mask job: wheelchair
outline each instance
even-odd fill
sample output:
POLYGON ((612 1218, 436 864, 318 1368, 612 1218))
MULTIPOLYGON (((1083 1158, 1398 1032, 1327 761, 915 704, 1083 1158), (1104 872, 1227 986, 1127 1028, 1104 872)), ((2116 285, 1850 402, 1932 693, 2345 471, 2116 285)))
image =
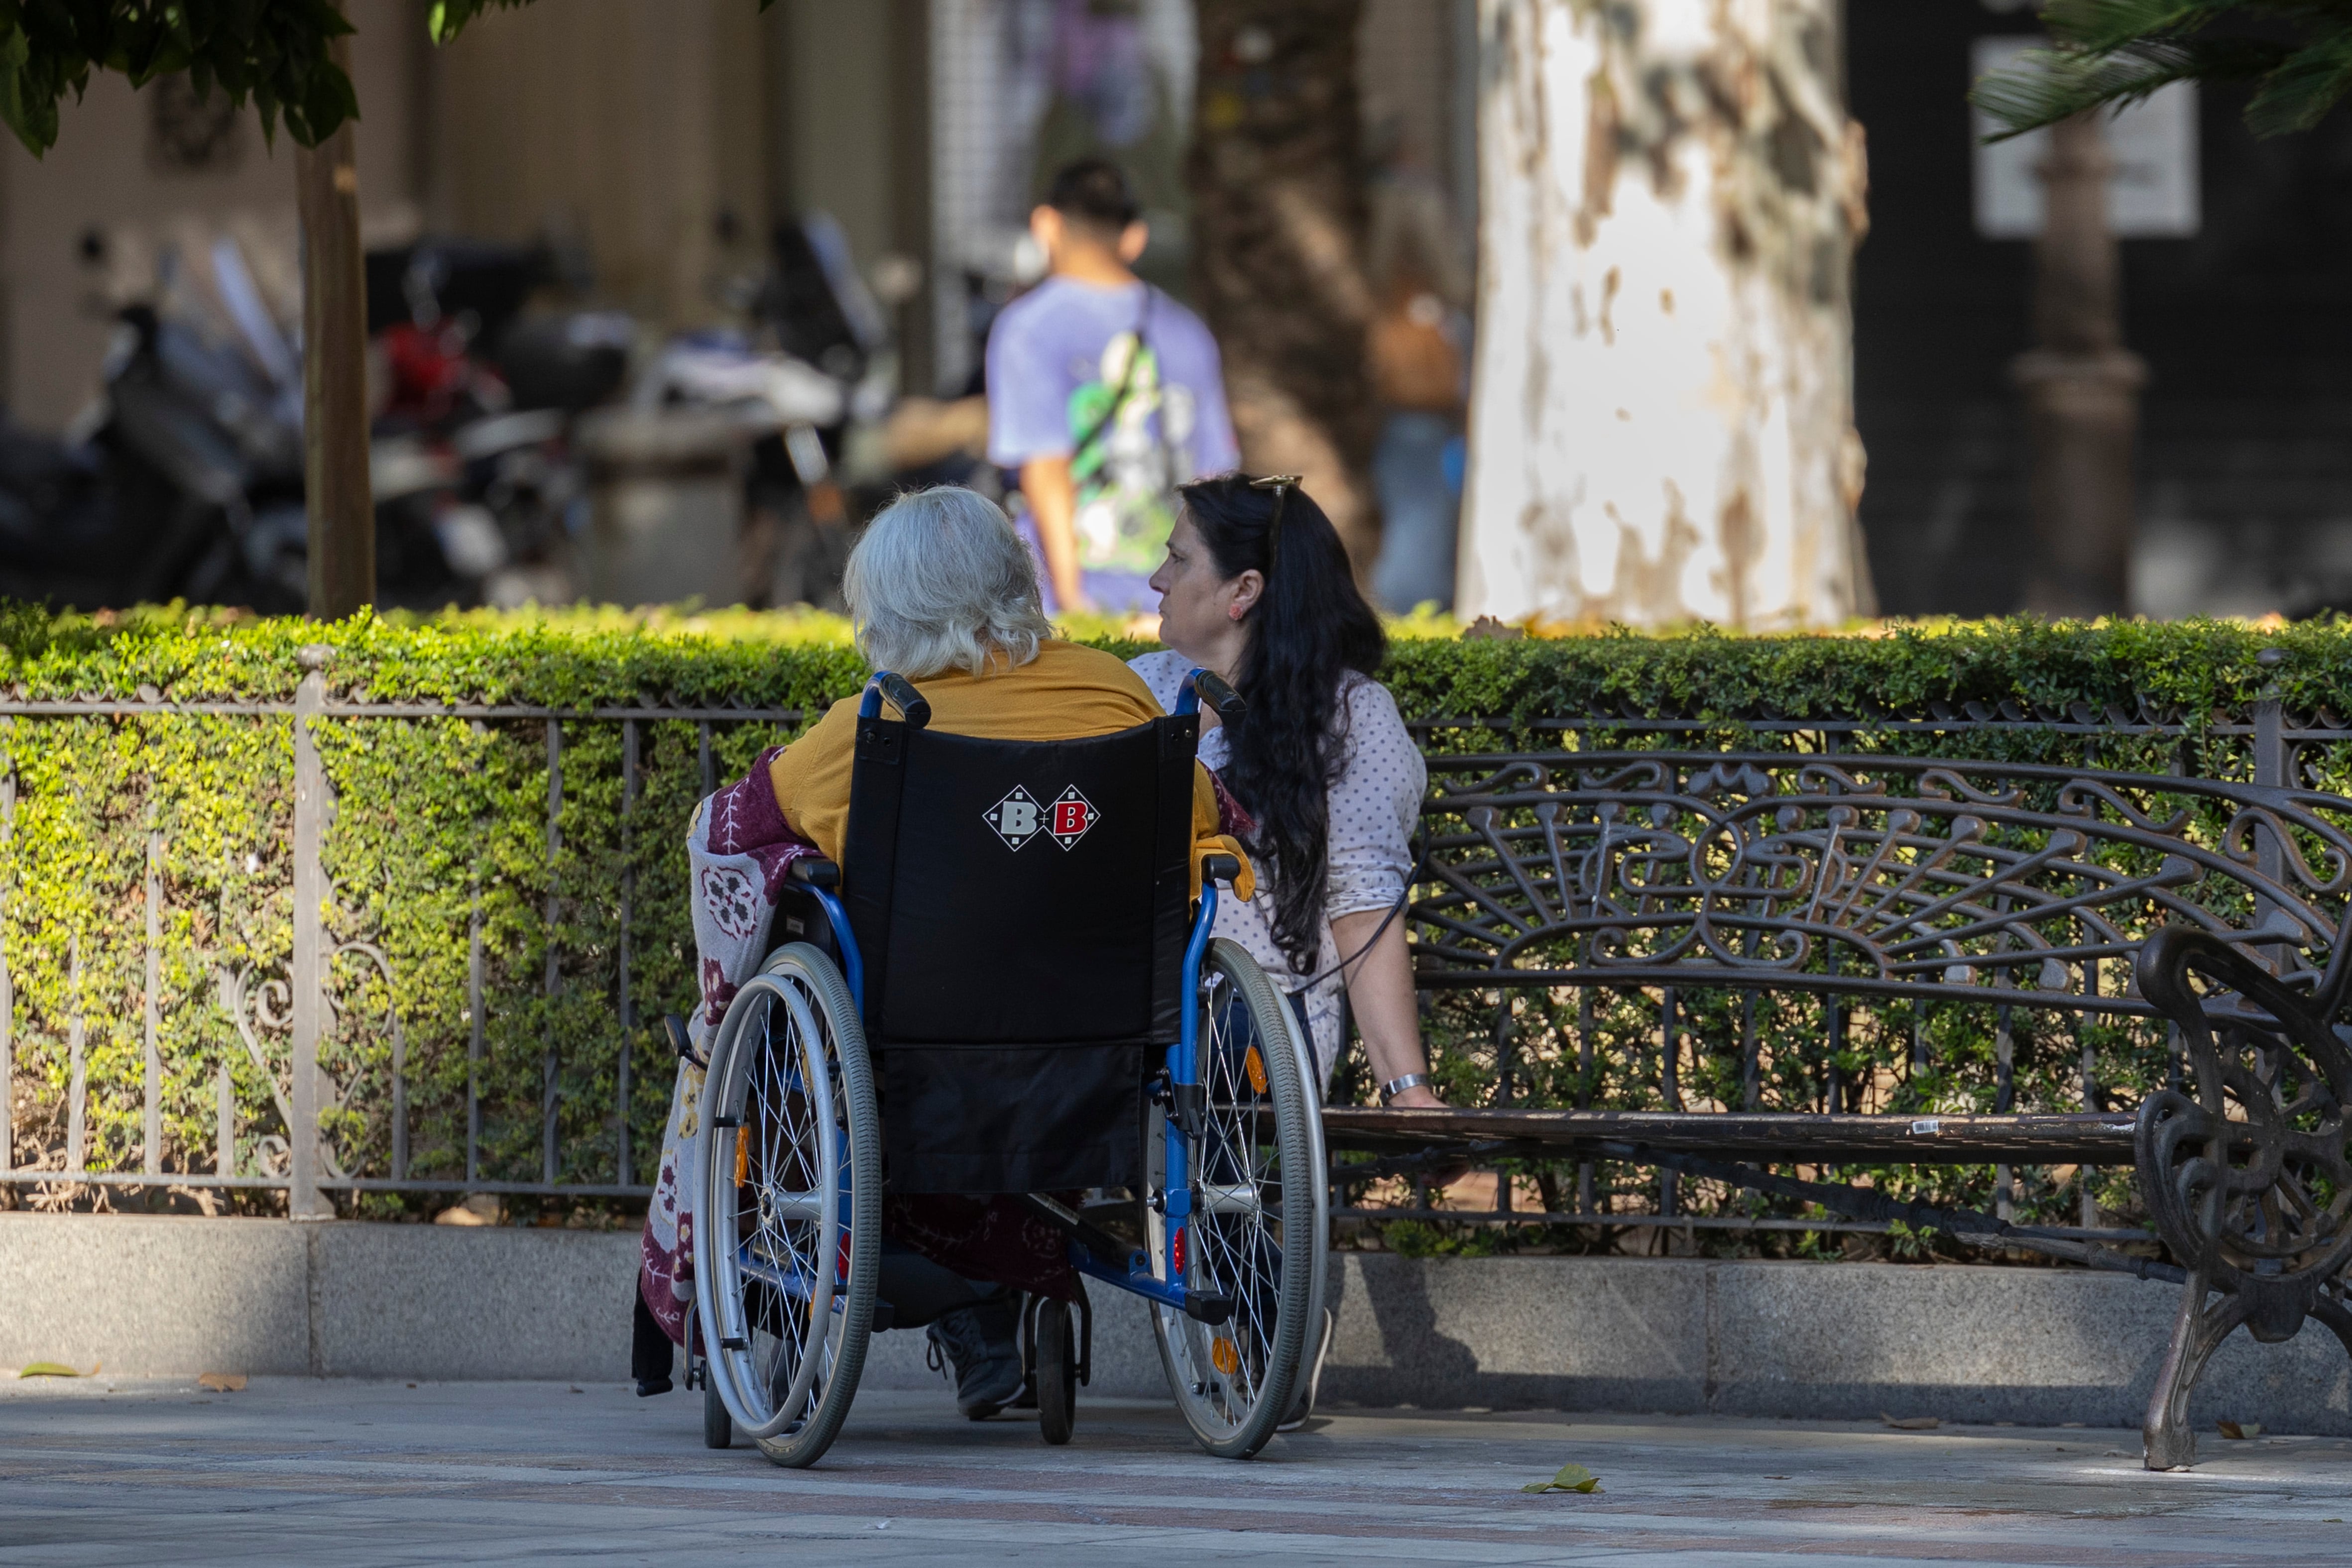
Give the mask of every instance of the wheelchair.
MULTIPOLYGON (((833 1444, 853 1403, 871 1333, 890 1325, 895 1310, 878 1292, 885 1194, 1009 1195, 1056 1232, 1076 1276, 1142 1296, 1177 1409, 1202 1448, 1220 1458, 1254 1456, 1295 1407, 1322 1316, 1328 1197, 1318 1097, 1307 1043, 1285 998, 1240 945, 1210 936, 1219 894, 1241 871, 1234 856, 1210 854, 1190 910, 1193 768, 1202 699, 1237 719, 1241 699, 1212 674, 1194 672, 1171 715, 1108 737, 1013 743, 929 732, 929 706, 907 680, 885 671, 869 679, 860 702, 843 862, 796 861, 781 893, 771 958, 732 1000, 715 1039, 703 1092, 694 1211, 695 1308, 707 1350, 708 1426, 738 1428, 779 1466, 807 1467, 833 1444)), ((1074 1301, 1032 1297, 1022 1334, 1046 1441, 1068 1440, 1091 1328, 1082 1286, 1074 1301)))

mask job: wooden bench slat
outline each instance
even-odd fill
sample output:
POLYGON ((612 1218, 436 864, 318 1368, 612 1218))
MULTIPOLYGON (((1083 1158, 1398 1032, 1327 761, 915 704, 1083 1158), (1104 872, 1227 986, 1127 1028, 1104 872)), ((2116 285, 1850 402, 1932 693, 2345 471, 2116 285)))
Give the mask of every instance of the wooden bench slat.
POLYGON ((1551 1149, 1598 1153, 1603 1144, 1635 1145, 1660 1151, 1804 1161, 1934 1165, 2031 1164, 2129 1165, 2134 1161, 2134 1113, 1990 1114, 1896 1116, 1779 1113, 1680 1113, 1468 1108, 1417 1109, 1330 1106, 1323 1112, 1327 1138, 1334 1146, 1375 1149, 1440 1145, 1452 1140, 1528 1142, 1551 1149))

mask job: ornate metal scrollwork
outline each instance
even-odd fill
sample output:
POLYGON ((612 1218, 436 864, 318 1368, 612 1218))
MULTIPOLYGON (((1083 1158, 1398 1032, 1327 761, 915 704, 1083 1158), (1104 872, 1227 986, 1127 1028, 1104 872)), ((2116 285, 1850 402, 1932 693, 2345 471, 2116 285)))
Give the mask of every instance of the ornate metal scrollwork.
POLYGON ((1643 753, 1463 760, 1461 779, 1425 805, 1433 891, 1413 906, 1423 983, 1490 986, 1500 970, 1522 983, 1748 985, 1973 999, 1998 987, 2008 1000, 2144 1016, 2155 1010, 2128 988, 2095 985, 2090 966, 2113 960, 2126 973, 2141 941, 2164 924, 2185 924, 2230 943, 2267 942, 2293 956, 2332 942, 2337 919, 2312 904, 2352 890, 2352 835, 2312 808, 2334 798, 2213 780, 1939 759, 1719 753, 1643 753), (2233 903, 2262 911, 2261 930, 2231 923, 2233 903))
POLYGON ((2296 974, 2284 983, 2242 947, 2202 932, 2175 925, 2150 938, 2139 959, 2140 988, 2183 1036, 2189 1092, 2160 1091, 2142 1104, 2136 1136, 2138 1183, 2159 1235, 2190 1271, 2182 1311, 2143 1427, 2148 1464, 2158 1469, 2191 1463, 2196 1451, 2186 1406, 2199 1374, 2212 1352, 2241 1323, 2263 1343, 2283 1343, 2315 1316, 2352 1352, 2352 1307, 2347 1307, 2345 1270, 2352 1256, 2352 1057, 2333 1022, 2343 1011, 2352 944, 2339 937, 2325 975, 2296 974))
POLYGON ((1425 803, 1431 891, 1413 905, 1420 983, 1436 986, 1693 986, 1972 1001, 2170 1019, 2181 1032, 2186 1085, 2150 1095, 2137 1117, 2136 1165, 2155 1228, 2189 1271, 2188 1290, 2146 1426, 2150 1465, 2193 1459, 2186 1402, 2206 1358, 2241 1323, 2263 1341, 2284 1340, 2317 1316, 2352 1349, 2352 1050, 2339 1030, 2352 980, 2352 801, 2305 789, 2032 765, 1901 758, 1660 752, 1432 761, 1458 780, 1425 803))
MULTIPOLYGON (((283 1126, 294 1126, 289 1086, 263 1040, 264 1031, 281 1035, 292 1031, 292 987, 287 979, 264 975, 248 964, 236 968, 215 967, 214 976, 220 1004, 233 1022, 251 1062, 268 1089, 283 1126)), ((397 1009, 387 1002, 383 1024, 393 1049, 394 1172, 405 1175, 405 1034, 397 1009)), ((394 979, 389 956, 373 943, 349 940, 328 950, 330 974, 335 959, 349 954, 363 958, 375 971, 390 994, 394 979)), ((263 1175, 283 1177, 290 1161, 288 1139, 271 1133, 256 1140, 257 1158, 263 1175)), ((352 1089, 323 1071, 320 1074, 319 1105, 322 1128, 331 1125, 348 1103, 352 1089)), ((319 1142, 320 1164, 330 1179, 341 1181, 348 1175, 332 1143, 323 1133, 319 1142)), ((331 988, 326 988, 321 997, 331 1029, 343 1009, 331 988)))

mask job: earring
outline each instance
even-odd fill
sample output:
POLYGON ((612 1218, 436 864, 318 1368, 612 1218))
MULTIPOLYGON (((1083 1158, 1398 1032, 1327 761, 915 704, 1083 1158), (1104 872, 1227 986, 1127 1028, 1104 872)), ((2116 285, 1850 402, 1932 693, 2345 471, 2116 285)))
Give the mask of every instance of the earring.
POLYGON ((1237 622, 1243 616, 1244 612, 1244 608, 1238 604, 1229 606, 1228 612, 1229 619, 1237 622))

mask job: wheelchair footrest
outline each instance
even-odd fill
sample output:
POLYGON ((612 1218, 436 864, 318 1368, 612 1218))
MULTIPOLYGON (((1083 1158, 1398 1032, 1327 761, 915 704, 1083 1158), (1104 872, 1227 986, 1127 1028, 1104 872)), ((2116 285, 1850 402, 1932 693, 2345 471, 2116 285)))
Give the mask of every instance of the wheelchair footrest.
POLYGON ((1200 1291, 1187 1291, 1184 1301, 1184 1312, 1189 1318, 1209 1326, 1219 1326, 1229 1321, 1233 1314, 1234 1303, 1232 1298, 1224 1295, 1200 1291))

